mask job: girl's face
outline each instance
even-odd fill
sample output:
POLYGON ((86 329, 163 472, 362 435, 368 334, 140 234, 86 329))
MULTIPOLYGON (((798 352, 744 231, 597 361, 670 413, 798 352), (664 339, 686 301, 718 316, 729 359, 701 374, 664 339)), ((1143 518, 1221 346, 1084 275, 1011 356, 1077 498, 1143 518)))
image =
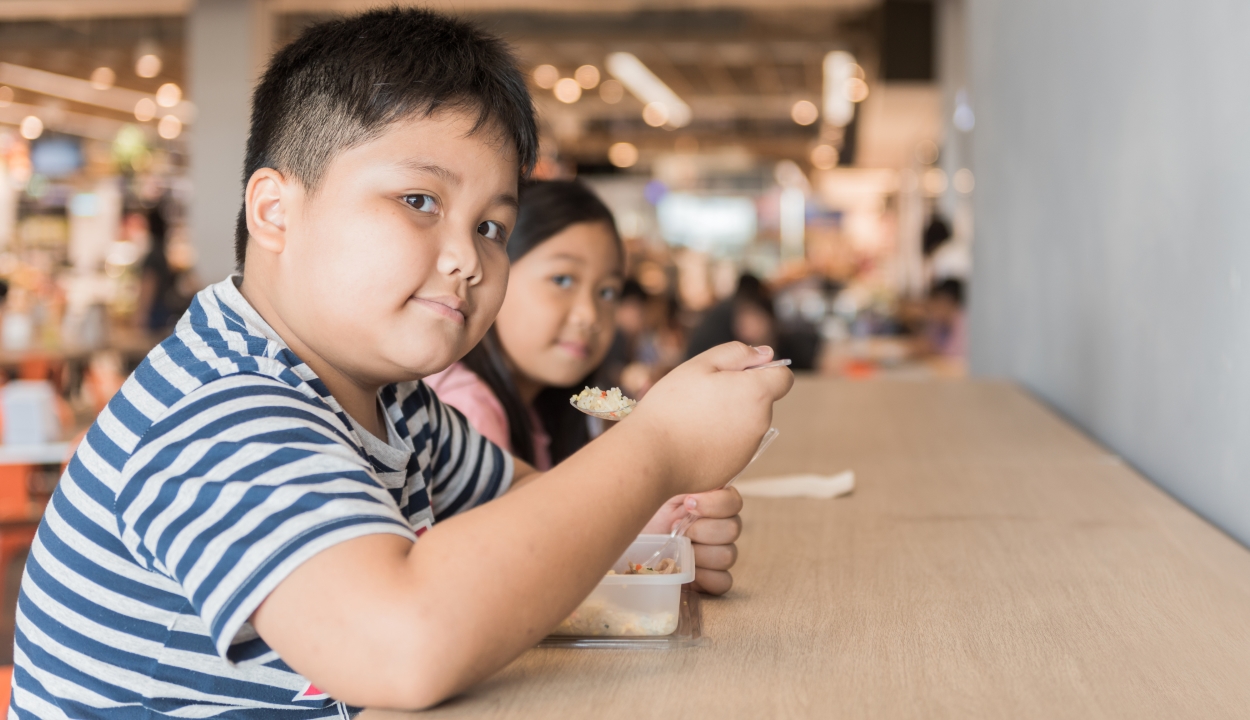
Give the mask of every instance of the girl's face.
POLYGON ((517 385, 568 386, 581 380, 601 363, 607 352, 615 331, 615 311, 623 280, 619 244, 612 230, 601 221, 571 225, 535 247, 512 265, 505 300, 494 325, 503 349, 515 372, 521 376, 517 385))

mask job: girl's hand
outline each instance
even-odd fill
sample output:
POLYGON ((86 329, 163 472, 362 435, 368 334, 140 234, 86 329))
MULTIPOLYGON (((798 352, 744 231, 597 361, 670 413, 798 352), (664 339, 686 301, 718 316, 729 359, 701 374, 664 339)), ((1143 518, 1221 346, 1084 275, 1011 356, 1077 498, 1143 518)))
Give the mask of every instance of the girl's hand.
POLYGON ((664 504, 644 529, 644 533, 668 534, 674 526, 690 513, 699 517, 687 530, 686 534, 693 541, 696 569, 693 586, 698 591, 717 595, 724 594, 732 587, 733 579, 729 571, 736 561, 737 553, 735 542, 741 531, 741 520, 738 514, 742 506, 742 498, 733 487, 694 494, 675 496, 664 504))

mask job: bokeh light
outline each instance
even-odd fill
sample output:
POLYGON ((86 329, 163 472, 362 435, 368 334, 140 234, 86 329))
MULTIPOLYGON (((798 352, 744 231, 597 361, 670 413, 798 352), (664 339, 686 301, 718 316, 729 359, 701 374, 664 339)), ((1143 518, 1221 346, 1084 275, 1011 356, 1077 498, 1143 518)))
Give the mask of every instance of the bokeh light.
POLYGON ((532 76, 535 84, 542 89, 552 89, 559 79, 559 70, 550 64, 544 64, 536 67, 533 72, 532 76))
POLYGON ((557 99, 564 103, 573 103, 580 99, 582 92, 582 88, 574 78, 562 78, 554 85, 554 94, 557 99))
POLYGON ((636 146, 628 142, 617 142, 610 146, 608 153, 609 162, 614 166, 620 168, 626 168, 631 167, 636 164, 639 158, 639 152, 636 146))
POLYGON ((808 126, 816 122, 819 116, 819 111, 816 105, 810 101, 806 100, 800 100, 793 105, 791 109, 791 117, 794 122, 803 126, 808 126))
POLYGON ((135 74, 142 78, 154 78, 161 72, 162 66, 162 62, 158 55, 149 53, 141 56, 136 60, 135 69, 135 74))
POLYGON ((644 121, 651 127, 660 127, 667 123, 669 119, 669 110, 665 104, 658 102, 653 102, 646 105, 643 110, 642 116, 644 121))
POLYGON ((156 103, 150 98, 144 98, 139 99, 135 106, 134 115, 136 119, 141 122, 151 121, 155 116, 157 111, 156 103))
POLYGON ((162 107, 169 108, 173 107, 179 103, 182 97, 182 92, 180 87, 176 84, 171 82, 161 85, 158 89, 155 95, 156 103, 162 107))
POLYGON ((93 88, 99 90, 106 90, 114 86, 116 78, 116 74, 110 67, 102 66, 94 69, 90 76, 90 82, 93 88))
POLYGON ((596 66, 587 64, 579 67, 574 74, 574 79, 582 88, 587 90, 595 88, 600 83, 600 72, 596 66))

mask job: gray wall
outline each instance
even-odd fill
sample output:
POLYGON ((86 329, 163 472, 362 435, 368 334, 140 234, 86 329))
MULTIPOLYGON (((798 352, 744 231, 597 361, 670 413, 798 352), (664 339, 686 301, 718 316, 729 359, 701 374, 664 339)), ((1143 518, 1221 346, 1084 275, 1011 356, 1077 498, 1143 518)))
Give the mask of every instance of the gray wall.
POLYGON ((1250 545, 1250 3, 1240 0, 968 0, 970 81, 975 113, 976 239, 970 313, 973 373, 1015 378, 1119 454, 1176 497, 1238 539, 1250 545))

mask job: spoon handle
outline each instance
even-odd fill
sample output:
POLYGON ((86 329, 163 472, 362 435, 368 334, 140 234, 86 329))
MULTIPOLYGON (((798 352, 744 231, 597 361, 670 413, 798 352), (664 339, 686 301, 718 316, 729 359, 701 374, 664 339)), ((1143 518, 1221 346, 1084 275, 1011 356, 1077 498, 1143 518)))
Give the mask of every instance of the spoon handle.
POLYGON ((747 370, 756 369, 764 369, 768 368, 790 366, 793 362, 789 359, 780 359, 759 365, 746 368, 747 370))

